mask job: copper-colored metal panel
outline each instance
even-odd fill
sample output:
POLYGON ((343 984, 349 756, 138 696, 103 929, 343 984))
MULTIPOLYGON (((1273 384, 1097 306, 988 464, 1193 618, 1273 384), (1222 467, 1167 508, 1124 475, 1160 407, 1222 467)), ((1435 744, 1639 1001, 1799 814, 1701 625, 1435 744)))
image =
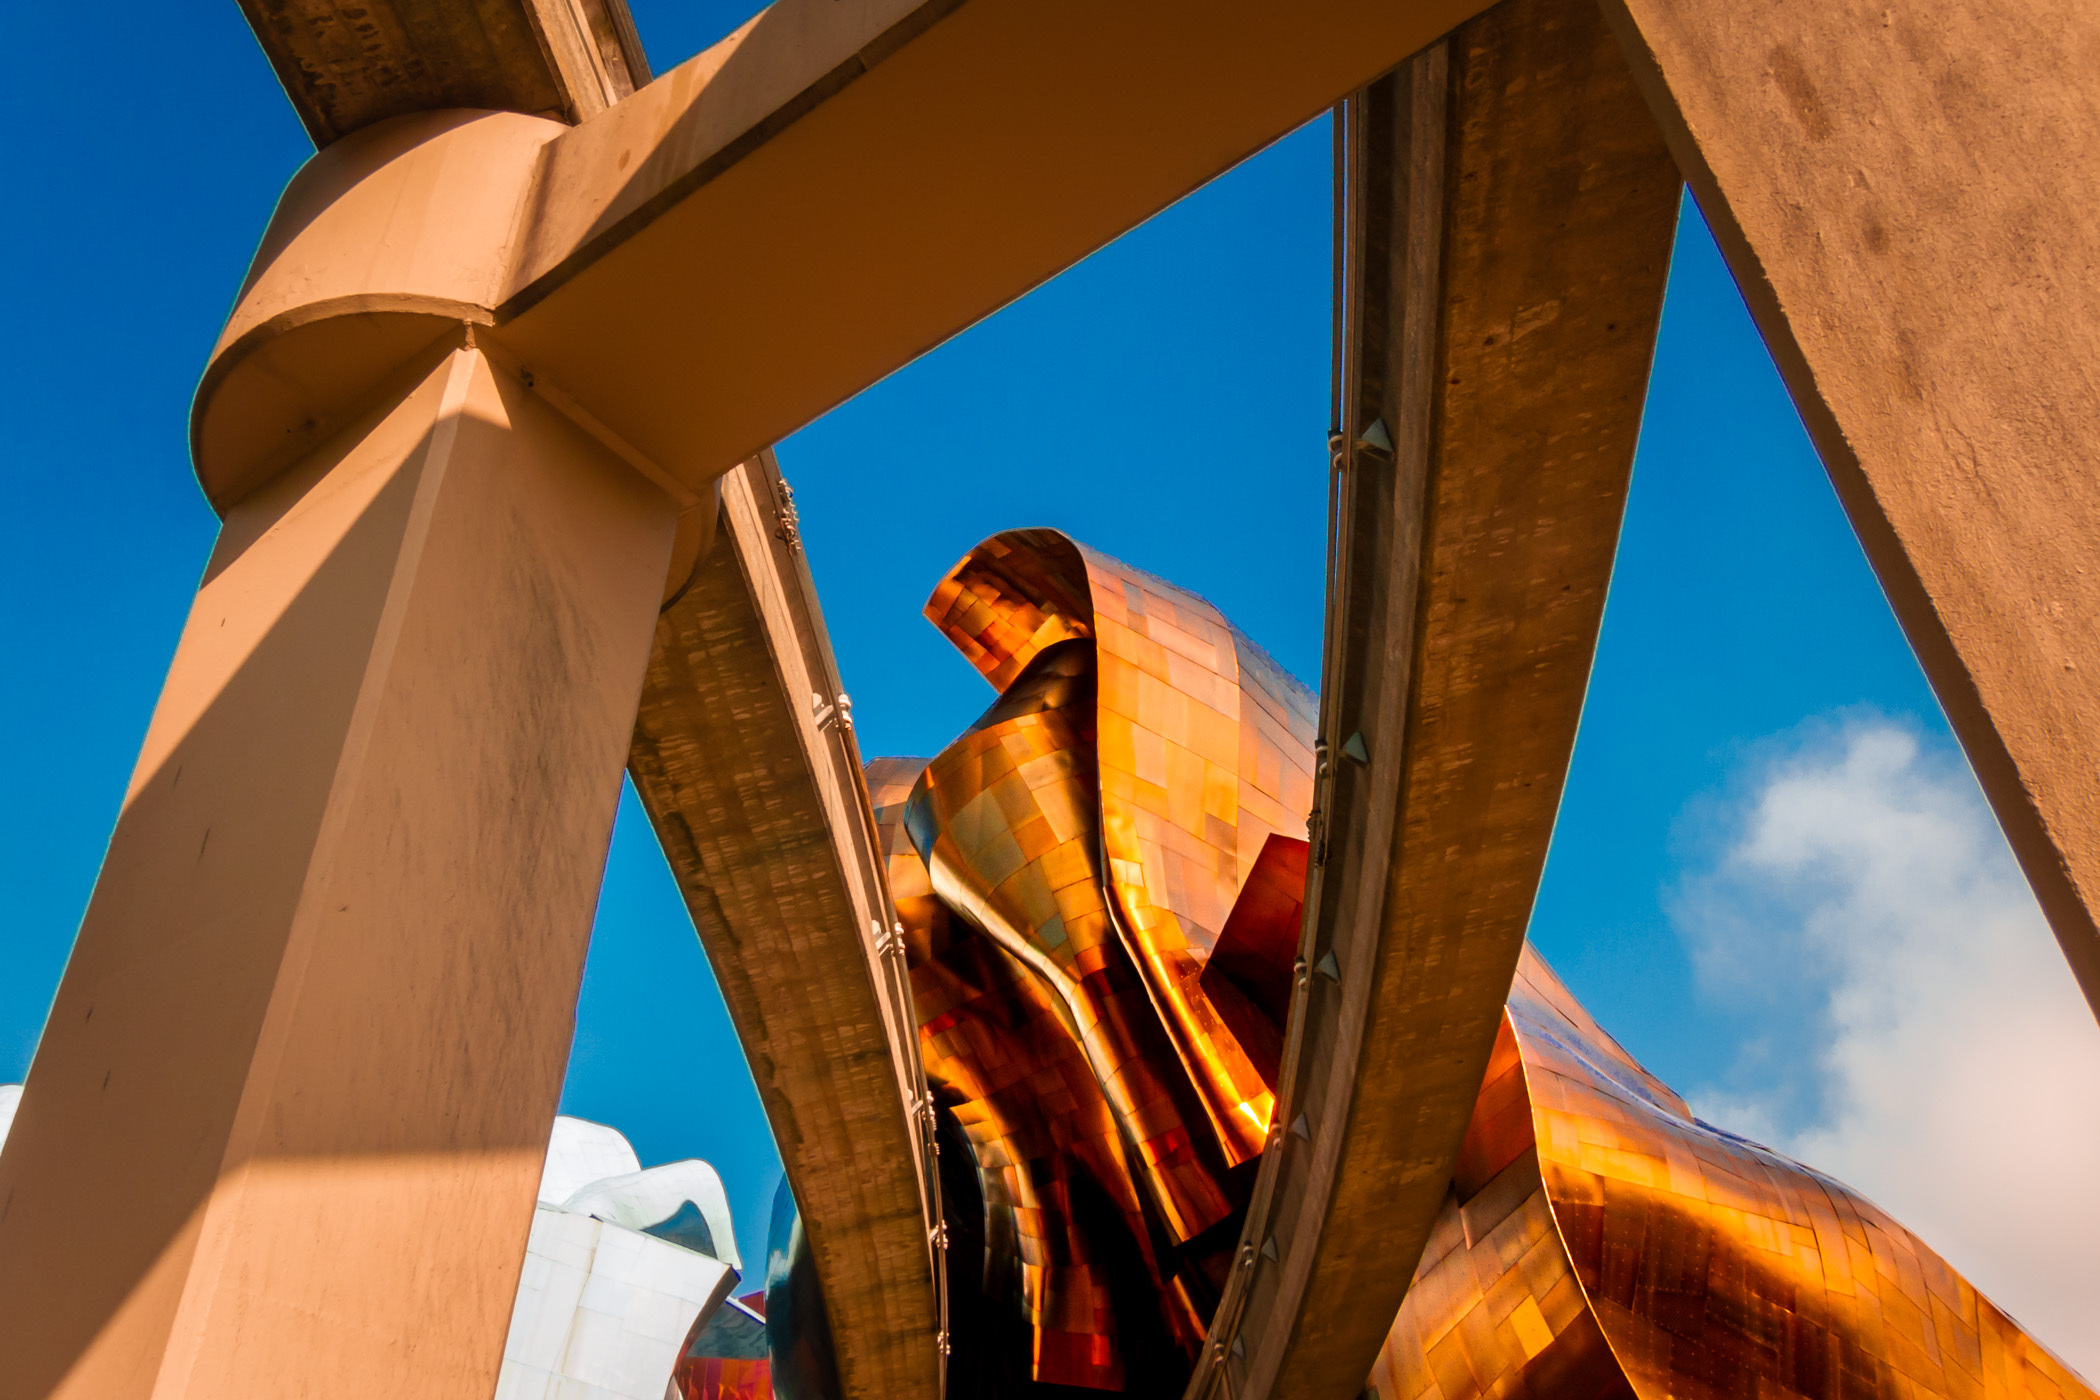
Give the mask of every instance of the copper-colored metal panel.
POLYGON ((1284 827, 1301 827, 1310 792, 1311 697, 1201 599, 1048 531, 1017 531, 985 541, 938 585, 926 613, 1002 692, 985 716, 933 761, 880 760, 868 775, 910 954, 922 1054, 936 1095, 969 1139, 985 1204, 986 1293, 1015 1299, 1027 1322, 1028 1380, 1115 1390, 1161 1382, 1130 1355, 1162 1336, 1184 1370, 1217 1295, 1216 1228, 1233 1229, 1249 1163, 1264 1143, 1272 1102, 1267 1077, 1222 1015, 1202 974, 1242 884, 1284 827), (1131 1336, 1127 1300, 1137 1290, 1151 1316, 1131 1336), (1145 1278, 1115 1277, 1111 1257, 1118 1248, 1145 1278), (1118 1222, 1088 1215, 1087 1193, 1106 1199, 1118 1222))
MULTIPOLYGON (((972 1150, 984 1206, 984 1293, 1017 1305, 1027 1328, 1027 1375, 1053 1383, 1121 1390, 1128 1378, 1097 1238, 1075 1218, 1074 1179, 1082 1177, 1107 1198, 1144 1262, 1148 1291, 1161 1296, 1168 1287, 1140 1196, 1139 1175, 1153 1168, 1183 1211, 1219 1207, 1218 1184, 1184 1152, 1159 1152, 1160 1139, 1187 1135, 1158 1068, 1172 1059, 1109 923, 1089 847, 1098 832, 1076 778, 1031 790, 1004 746, 1013 737, 1035 767, 1065 773, 1090 767, 1082 749, 1028 746, 1027 737, 994 729, 980 745, 952 748, 946 798, 959 797, 959 770, 993 767, 1008 787, 979 789, 980 808, 1022 807, 1012 828, 998 811, 971 825, 1008 849, 1007 899, 956 888, 973 870, 951 866, 946 883, 999 932, 990 936, 949 912, 908 832, 907 800, 924 773, 916 766, 888 781, 871 771, 893 882, 905 920, 922 1055, 937 1101, 951 1112, 972 1150), (1133 1142, 1152 1141, 1151 1157, 1139 1161, 1133 1142), (1038 905, 1035 921, 1011 908, 1013 903, 1038 905), (1022 840, 1038 847, 1035 860, 1023 859, 1022 840)), ((1186 1333, 1200 1327, 1162 1296, 1186 1333)), ((1036 728, 1060 736, 1068 729, 1055 718, 1036 728)), ((950 830, 941 833, 946 853, 962 855, 950 830)))
POLYGON ((1537 955, 1526 950, 1455 1182, 1370 1380, 1379 1400, 1459 1400, 1517 1394, 1562 1400, 1630 1394, 1644 1400, 1839 1400, 1843 1397, 2090 1400, 2093 1389, 1968 1284, 1919 1239, 1849 1188, 1766 1148, 1702 1122, 1595 1024, 1537 955))
POLYGON ((1272 832, 1300 833, 1311 799, 1313 698, 1207 603, 1172 585, 1046 531, 1018 531, 989 540, 953 569, 927 603, 927 616, 997 685, 1026 668, 1052 636, 1092 636, 1098 674, 1093 702, 1102 849, 1115 907, 1173 1043, 1231 1166, 1260 1152, 1274 1097, 1194 984, 1241 887, 1272 832))
POLYGON ((1273 1093, 1280 1076, 1283 1027, 1287 1024, 1302 914, 1309 850, 1308 842, 1272 833, 1266 841, 1203 968, 1200 986, 1273 1093))

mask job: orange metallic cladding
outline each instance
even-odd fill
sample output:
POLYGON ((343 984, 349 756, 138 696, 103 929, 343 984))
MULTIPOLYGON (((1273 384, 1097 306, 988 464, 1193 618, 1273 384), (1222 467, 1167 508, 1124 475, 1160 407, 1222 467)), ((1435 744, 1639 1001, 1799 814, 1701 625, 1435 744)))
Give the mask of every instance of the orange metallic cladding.
POLYGON ((666 1400, 773 1400, 769 1359, 699 1358, 682 1358, 674 1374, 666 1400))
POLYGON ((1527 946, 1450 1197, 1371 1377, 1378 1400, 1465 1400, 1492 1392, 1574 1400, 1630 1394, 1645 1400, 1883 1400, 2090 1400, 2094 1392, 1911 1234, 1849 1188, 1753 1143, 1692 1119, 1688 1107, 1605 1034, 1527 946))
POLYGON ((937 1099, 951 1110, 973 1149, 985 1204, 986 1292, 1017 1298, 1033 1335, 1032 1375, 1039 1380, 1117 1391, 1123 1384, 1121 1357, 1114 1341, 1107 1287, 1070 1205, 1073 1174, 1082 1173, 1109 1196, 1144 1255, 1156 1289, 1161 1283, 1125 1143, 1107 1094, 1052 987, 993 940, 949 914, 905 828, 905 804, 924 767, 915 761, 884 759, 870 765, 868 777, 891 883, 904 927, 922 1057, 937 1099))
POLYGON ((1044 647, 1070 637, 1095 637, 1098 669, 1097 742, 1102 834, 1116 920, 1230 1166, 1261 1152, 1275 1100, 1258 1071, 1197 985, 1205 959, 1270 833, 1301 834, 1310 803, 1317 702, 1204 600, 1048 530, 1024 530, 994 536, 964 558, 935 589, 925 613, 996 686, 1004 686, 1044 647))
POLYGON ((1060 695, 1048 709, 988 723, 966 734, 930 764, 907 808, 907 824, 927 862, 935 893, 1032 972, 1055 997, 1063 1024, 1081 1049, 1154 1189, 1153 1200, 1175 1238, 1188 1238, 1230 1210, 1202 1140, 1192 1136, 1188 1097, 1167 1073, 1173 1058, 1135 965, 1117 931, 1099 866, 1100 830, 1092 815, 1100 803, 1086 722, 1091 705, 1091 647, 1074 641, 1062 652, 1043 652, 1007 693, 1008 702, 1059 661, 1072 669, 1056 678, 1060 695))
POLYGON ((1272 1091, 1280 1074, 1283 1028, 1287 1025, 1306 883, 1309 843, 1304 840, 1271 834, 1205 964, 1199 985, 1272 1091))
POLYGON ((923 1058, 936 1095, 970 1140, 985 1198, 988 1294, 1016 1296, 1033 1331, 1035 1380, 1121 1390, 1128 1339, 1118 1338, 1097 1246, 1070 1199, 1080 1177, 1114 1203, 1151 1279, 1166 1334, 1186 1352, 1199 1344, 1216 1289, 1207 1230, 1231 1220, 1245 1197, 1243 1172, 1265 1143, 1274 1102, 1267 1078, 1214 1005, 1201 974, 1237 897, 1273 833, 1300 835, 1310 803, 1314 699, 1200 599, 1047 531, 1013 531, 982 543, 937 586, 926 613, 1002 694, 988 713, 931 763, 881 759, 868 769, 894 892, 905 925, 923 1058))

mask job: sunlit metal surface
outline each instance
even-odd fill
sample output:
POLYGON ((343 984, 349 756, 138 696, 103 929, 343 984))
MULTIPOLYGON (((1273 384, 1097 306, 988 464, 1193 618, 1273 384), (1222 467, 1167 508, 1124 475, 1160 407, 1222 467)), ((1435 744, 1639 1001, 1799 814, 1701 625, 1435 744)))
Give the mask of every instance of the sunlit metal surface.
POLYGON ((1053 640, 1090 635, 1097 651, 1096 742, 1101 836, 1115 917, 1228 1159, 1235 1166, 1260 1152, 1274 1098, 1192 985, 1269 833, 1302 836, 1311 796, 1317 701, 1204 600, 1050 531, 1015 531, 989 539, 949 572, 926 605, 927 616, 1002 690, 1053 640))
MULTIPOLYGON (((1280 1140, 1273 1097, 1292 986, 1329 969, 1298 960, 1312 766, 1312 699, 1202 600, 1045 530, 988 539, 942 580, 925 611, 1001 693, 989 710, 933 760, 878 759, 867 776, 906 949, 927 1081, 969 1151, 982 1200, 981 1289, 1020 1318, 1020 1332, 962 1337, 963 1344, 1026 1346, 1025 1381, 1152 1394, 1184 1377, 1230 1275, 1258 1159, 1280 1140)), ((1615 1400, 1998 1400, 2091 1400, 2094 1393, 1900 1226, 1847 1188, 1763 1148, 1694 1120, 1683 1100, 1624 1053, 1527 947, 1436 1227, 1367 1383, 1380 1400, 1615 1400)))
POLYGON ((1132 1380, 1116 1306, 1138 1281, 1111 1277, 1118 1252, 1141 1259, 1159 1325, 1184 1356, 1199 1344, 1228 1258, 1251 1163, 1266 1143, 1273 1106, 1275 1030, 1248 1013, 1235 987, 1204 978, 1205 965, 1273 833, 1301 833, 1311 794, 1313 698, 1202 600, 1047 530, 998 535, 971 552, 937 587, 926 613, 1002 693, 982 719, 931 763, 881 759, 867 774, 907 941, 928 1080, 970 1140, 986 1205, 986 1291, 1015 1299, 1029 1323, 1031 1380, 1118 1390, 1132 1380))
POLYGON ((726 1357, 708 1354, 704 1342, 696 1347, 697 1337, 688 1337, 687 1346, 672 1376, 672 1389, 667 1392, 666 1400, 775 1400, 768 1357, 764 1355, 765 1337, 762 1317, 754 1321, 748 1305, 727 1299, 716 1317, 734 1312, 745 1331, 754 1334, 759 1355, 726 1357))
POLYGON ((1485 1395, 1584 1400, 1634 1394, 1642 1400, 1816 1400, 2034 1397, 2087 1400, 2094 1392, 1907 1230, 1849 1188, 1758 1145, 1695 1120, 1682 1099, 1641 1067, 1595 1024, 1534 951, 1526 950, 1444 1209, 1370 1379, 1378 1400, 1464 1400, 1485 1395))

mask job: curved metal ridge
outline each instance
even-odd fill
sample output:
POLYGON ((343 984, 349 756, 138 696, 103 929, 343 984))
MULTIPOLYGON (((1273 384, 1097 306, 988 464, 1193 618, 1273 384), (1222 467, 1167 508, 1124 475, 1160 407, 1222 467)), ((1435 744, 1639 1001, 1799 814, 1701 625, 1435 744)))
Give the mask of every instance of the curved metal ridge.
POLYGON ((1589 671, 1629 475, 1674 227, 1679 179, 1612 40, 1587 0, 1507 0, 1348 101, 1343 111, 1344 328, 1319 790, 1298 971, 1275 1122, 1234 1270, 1188 1395, 1348 1397, 1359 1392, 1435 1220, 1498 1024, 1550 836, 1589 671))
POLYGON ((1593 1397, 1598 1400, 1721 1400, 1736 1396, 1910 1395, 1922 1400, 2039 1396, 2093 1400, 2093 1390, 1900 1224, 1849 1188, 1762 1146, 1694 1119, 1684 1101, 1625 1053, 1591 1018, 1534 951, 1527 947, 1448 1193, 1408 1298, 1394 1322, 1365 1388, 1372 1400, 1472 1400, 1495 1394, 1593 1397))
POLYGON ((931 760, 879 760, 872 776, 918 1000, 922 1057, 973 1180, 958 1181, 958 1294, 977 1325, 958 1359, 958 1383, 985 1391, 1015 1381, 1155 1395, 1179 1390, 1215 1300, 1215 1275, 1229 1260, 1238 1206, 1272 1114, 1273 1044, 1283 1017, 1207 976, 1211 955, 1233 927, 1237 895, 1277 838, 1294 845, 1311 800, 1315 699, 1203 599, 1049 530, 1008 531, 981 542, 937 584, 924 612, 1001 694, 988 712, 931 760), (1129 1308, 1157 1314, 1164 1334, 1126 1326, 1129 1308))

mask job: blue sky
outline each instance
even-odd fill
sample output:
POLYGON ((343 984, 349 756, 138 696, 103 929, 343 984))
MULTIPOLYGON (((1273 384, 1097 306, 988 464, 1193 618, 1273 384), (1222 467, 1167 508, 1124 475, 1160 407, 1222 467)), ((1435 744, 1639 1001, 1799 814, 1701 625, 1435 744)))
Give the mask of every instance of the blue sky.
MULTIPOLYGON (((1762 803, 1808 764, 1842 776, 1861 736, 1906 735, 1937 794, 1974 819, 1974 788, 1703 224, 1686 206, 1621 549, 1583 725, 1532 932, 1603 1023, 1664 1078, 1788 1141, 1860 1119, 1837 1063, 1843 968, 1744 981, 1716 939, 1772 949, 1814 924, 1812 890, 1760 922, 1713 912, 1756 869, 1785 885, 1747 844, 1762 803)), ((939 573, 986 533, 1049 524, 1205 595, 1302 678, 1318 675, 1328 366, 1329 143, 1321 121, 780 445, 866 753, 931 754, 981 709, 990 693, 917 612, 939 573)), ((90 96, 70 64, 24 65, 9 175, 15 208, 0 228, 8 333, 0 342, 0 450, 13 507, 0 520, 7 684, 0 686, 0 732, 12 736, 0 825, 0 1083, 24 1073, 215 525, 189 474, 184 436, 189 394, 277 192, 310 149, 232 4, 138 10, 99 35, 90 96)), ((723 1171, 746 1257, 756 1257, 777 1165, 750 1080, 664 863, 630 795, 620 810, 564 1109, 621 1127, 647 1163, 703 1155, 723 1171)), ((642 0, 634 10, 659 71, 721 35, 746 8, 642 0)), ((68 52, 70 20, 50 7, 11 6, 1 20, 11 52, 68 52)), ((1982 816, 1970 842, 1992 897, 2020 905, 1993 826, 1982 816)), ((1884 784, 1873 792, 1917 807, 1914 788, 1884 784)), ((2100 1036, 2063 1033, 2100 1065, 2100 1036)))

